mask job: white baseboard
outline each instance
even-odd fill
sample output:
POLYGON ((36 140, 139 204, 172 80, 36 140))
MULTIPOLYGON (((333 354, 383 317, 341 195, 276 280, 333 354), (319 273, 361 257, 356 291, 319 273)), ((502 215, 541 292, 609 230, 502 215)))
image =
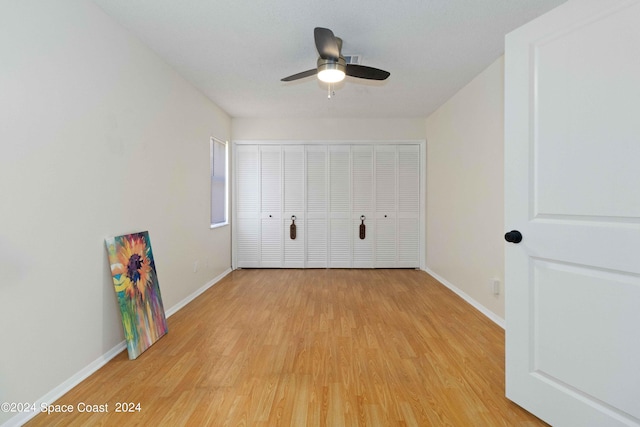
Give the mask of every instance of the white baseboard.
POLYGON ((20 413, 1 425, 3 427, 17 427, 21 426, 34 417, 40 412, 41 405, 48 405, 53 403, 77 385, 99 369, 126 348, 126 343, 124 340, 102 355, 68 379, 56 387, 48 393, 36 401, 34 404, 36 411, 32 412, 26 412, 20 413))
MULTIPOLYGON (((3 423, 0 427, 17 427, 21 426, 34 417, 40 412, 41 405, 47 405, 53 403, 103 366, 116 356, 126 349, 126 342, 123 340, 115 346, 102 355, 39 399, 34 404, 36 411, 20 413, 3 423)), ((166 316, 169 317, 174 314, 196 298, 231 272, 231 267, 191 294, 167 310, 165 310, 166 316)))
POLYGON ((443 285, 455 293, 472 306, 479 311, 484 315, 503 329, 505 329, 505 319, 501 318, 478 302, 463 291, 451 283, 428 268, 422 269, 434 278, 443 285))
POLYGON ((196 298, 212 286, 218 282, 233 270, 229 268, 222 273, 188 296, 167 310, 165 311, 167 318, 174 314, 196 298))

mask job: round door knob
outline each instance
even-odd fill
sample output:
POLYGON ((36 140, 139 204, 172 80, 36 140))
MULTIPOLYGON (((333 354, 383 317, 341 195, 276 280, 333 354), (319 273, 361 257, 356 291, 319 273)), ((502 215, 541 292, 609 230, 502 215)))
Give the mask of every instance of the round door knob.
POLYGON ((516 230, 512 230, 512 231, 506 233, 504 237, 507 242, 514 243, 516 244, 521 242, 523 237, 521 233, 520 232, 516 230))

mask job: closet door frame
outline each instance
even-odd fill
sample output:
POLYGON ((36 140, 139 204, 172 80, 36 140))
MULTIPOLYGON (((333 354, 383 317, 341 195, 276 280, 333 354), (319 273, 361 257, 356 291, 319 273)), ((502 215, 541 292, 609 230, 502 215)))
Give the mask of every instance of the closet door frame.
MULTIPOLYGON (((421 140, 374 141, 366 140, 357 141, 345 140, 328 141, 318 140, 305 141, 297 140, 234 140, 232 144, 233 159, 235 159, 238 146, 247 145, 278 145, 282 146, 287 145, 322 145, 326 146, 337 145, 370 145, 374 147, 380 145, 418 145, 420 154, 420 185, 419 243, 419 269, 426 270, 426 166, 427 140, 421 140)), ((238 257, 237 250, 237 230, 235 226, 237 223, 237 203, 238 197, 236 184, 237 180, 235 161, 231 172, 232 200, 232 269, 239 268, 237 264, 238 257)))

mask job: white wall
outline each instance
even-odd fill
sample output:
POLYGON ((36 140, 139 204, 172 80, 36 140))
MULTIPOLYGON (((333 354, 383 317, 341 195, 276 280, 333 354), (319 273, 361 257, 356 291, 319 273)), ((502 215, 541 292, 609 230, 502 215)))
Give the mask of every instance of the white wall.
MULTIPOLYGON (((209 229, 209 136, 230 140, 230 118, 91 2, 67 0, 51 2, 26 0, 3 3, 0 15, 0 327, 0 401, 34 402, 122 342, 123 335, 104 244, 104 237, 145 230, 149 230, 165 309, 171 308, 230 267, 230 228, 209 229), (193 261, 199 260, 199 272, 193 273, 193 261)), ((13 414, 0 413, 0 425, 13 414)))
POLYGON ((490 280, 498 277, 503 284, 504 256, 503 165, 504 60, 502 56, 437 110, 427 118, 427 268, 473 299, 500 318, 504 319, 504 288, 496 298, 491 291, 490 280))

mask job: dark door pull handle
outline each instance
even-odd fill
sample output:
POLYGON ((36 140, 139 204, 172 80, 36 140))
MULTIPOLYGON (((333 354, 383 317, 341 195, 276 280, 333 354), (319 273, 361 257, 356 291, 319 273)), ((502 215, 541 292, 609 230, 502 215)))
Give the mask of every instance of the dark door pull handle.
POLYGON ((361 215, 360 220, 361 218, 361 223, 359 227, 359 238, 362 240, 364 240, 366 236, 366 227, 364 223, 365 217, 364 215, 361 215))
POLYGON ((506 233, 504 237, 507 242, 514 243, 516 244, 521 242, 523 238, 522 234, 518 231, 517 230, 513 230, 511 231, 506 233))
POLYGON ((295 222, 296 216, 294 215, 291 216, 292 223, 290 226, 290 239, 295 240, 296 238, 296 226, 295 222))

